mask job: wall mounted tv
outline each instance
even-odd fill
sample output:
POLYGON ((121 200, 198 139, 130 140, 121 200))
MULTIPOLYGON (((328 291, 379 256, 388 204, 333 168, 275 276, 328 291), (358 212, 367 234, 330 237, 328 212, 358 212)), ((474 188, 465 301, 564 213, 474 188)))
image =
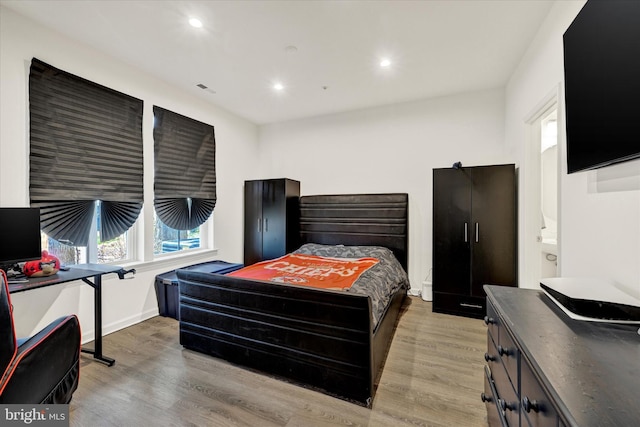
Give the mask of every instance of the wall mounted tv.
POLYGON ((640 157, 640 0, 589 0, 563 35, 568 173, 597 168, 640 157))
POLYGON ((41 259, 40 208, 0 208, 0 269, 8 270, 15 263, 41 259))

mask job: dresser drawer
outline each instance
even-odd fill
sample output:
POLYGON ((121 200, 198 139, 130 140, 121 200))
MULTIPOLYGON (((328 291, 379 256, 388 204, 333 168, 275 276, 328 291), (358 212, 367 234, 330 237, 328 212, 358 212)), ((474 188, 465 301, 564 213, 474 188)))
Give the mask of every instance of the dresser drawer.
POLYGON ((498 410, 502 417, 504 417, 509 427, 516 427, 520 426, 520 403, 516 392, 510 383, 502 385, 498 385, 498 383, 494 381, 498 398, 497 402, 498 410))
POLYGON ((486 312, 486 302, 485 298, 438 292, 433 292, 433 311, 436 312, 472 317, 482 319, 486 312))
POLYGON ((494 306, 487 300, 486 315, 483 320, 489 331, 493 337, 493 338, 496 343, 499 343, 500 317, 497 314, 494 306))
POLYGON ((491 334, 488 331, 487 336, 487 351, 484 356, 484 358, 492 375, 492 379, 501 383, 506 383, 510 382, 508 378, 500 357, 498 354, 497 347, 491 334))
POLYGON ((511 387, 511 382, 508 376, 507 372, 497 351, 496 346, 493 341, 489 332, 487 335, 487 351, 485 354, 485 359, 491 373, 492 378, 495 383, 498 390, 499 391, 506 387, 511 387))
MULTIPOLYGON (((488 350, 485 356, 488 366, 485 366, 485 372, 494 390, 493 395, 495 398, 500 416, 505 419, 509 426, 515 427, 519 426, 519 414, 518 416, 519 401, 516 392, 504 366, 501 359, 497 354, 496 347, 489 333, 487 333, 487 346, 488 350)), ((489 421, 489 425, 493 427, 502 424, 496 424, 489 421)))
POLYGON ((485 403, 487 411, 487 421, 490 426, 496 426, 507 427, 507 422, 503 415, 501 410, 498 409, 498 396, 491 375, 489 368, 485 366, 484 391, 481 396, 482 401, 485 403))
MULTIPOLYGON (((521 384, 520 396, 521 400, 521 409, 523 416, 523 420, 526 419, 531 427, 558 427, 558 415, 547 395, 542 388, 534 374, 526 359, 522 356, 521 361, 521 372, 520 376, 521 384)), ((522 425, 526 427, 526 423, 522 425)))
POLYGON ((498 344, 497 342, 497 352, 503 363, 509 377, 514 387, 517 390, 519 386, 518 379, 520 359, 520 351, 519 351, 507 330, 503 328, 500 332, 500 339, 498 344))

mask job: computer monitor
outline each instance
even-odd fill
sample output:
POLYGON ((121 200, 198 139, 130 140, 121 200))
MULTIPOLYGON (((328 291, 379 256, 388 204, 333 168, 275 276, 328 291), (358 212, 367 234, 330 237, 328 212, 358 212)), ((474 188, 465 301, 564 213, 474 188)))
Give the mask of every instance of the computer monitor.
POLYGON ((41 259, 40 208, 0 208, 0 209, 0 268, 6 271, 11 269, 14 264, 34 260, 41 259))

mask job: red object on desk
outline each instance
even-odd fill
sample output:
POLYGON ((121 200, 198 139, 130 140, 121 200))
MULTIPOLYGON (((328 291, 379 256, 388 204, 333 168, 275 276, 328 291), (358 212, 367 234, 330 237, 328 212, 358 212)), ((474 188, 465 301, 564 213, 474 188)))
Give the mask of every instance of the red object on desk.
POLYGON ((60 268, 60 261, 56 256, 49 254, 47 250, 42 250, 42 258, 39 260, 26 262, 23 267, 23 273, 30 277, 38 277, 49 276, 57 273, 60 268))

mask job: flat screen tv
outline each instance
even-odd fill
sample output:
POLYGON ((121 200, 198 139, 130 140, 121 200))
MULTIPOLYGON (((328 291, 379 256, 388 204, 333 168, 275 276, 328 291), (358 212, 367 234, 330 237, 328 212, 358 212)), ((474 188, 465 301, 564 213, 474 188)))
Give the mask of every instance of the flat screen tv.
POLYGON ((589 0, 563 35, 568 173, 592 169, 640 157, 640 0, 589 0))
POLYGON ((13 264, 33 260, 41 259, 40 208, 0 208, 0 268, 5 270, 11 267, 13 264))

